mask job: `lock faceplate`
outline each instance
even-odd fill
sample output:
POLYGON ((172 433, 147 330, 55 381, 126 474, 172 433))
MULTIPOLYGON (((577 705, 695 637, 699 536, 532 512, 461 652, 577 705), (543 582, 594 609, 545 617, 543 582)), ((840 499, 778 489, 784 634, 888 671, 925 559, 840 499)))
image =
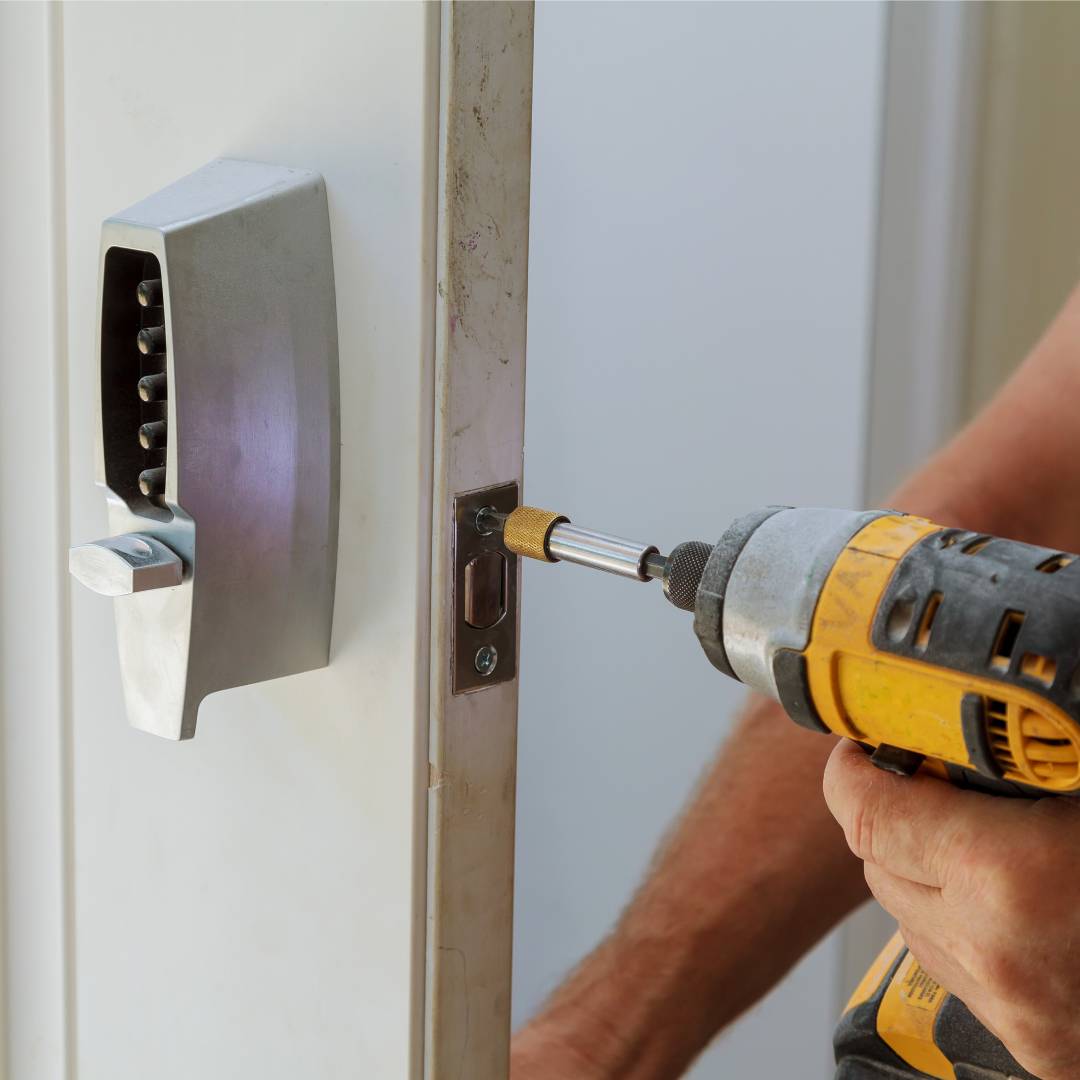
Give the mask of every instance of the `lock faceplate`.
POLYGON ((328 663, 337 546, 339 441, 336 305, 325 185, 316 172, 220 159, 106 221, 102 233, 98 342, 101 368, 98 480, 106 492, 113 538, 72 551, 75 576, 116 598, 115 613, 128 719, 138 728, 174 739, 193 736, 199 703, 212 692, 324 666, 328 663), (129 533, 152 545, 161 565, 151 574, 122 543, 129 533), (133 588, 127 589, 125 562, 131 565, 133 588))
POLYGON ((511 483, 458 495, 454 501, 453 538, 454 576, 454 624, 451 668, 454 694, 469 693, 513 679, 516 675, 517 639, 518 557, 503 546, 501 534, 480 532, 475 521, 481 509, 490 508, 508 514, 519 502, 518 484, 511 483))

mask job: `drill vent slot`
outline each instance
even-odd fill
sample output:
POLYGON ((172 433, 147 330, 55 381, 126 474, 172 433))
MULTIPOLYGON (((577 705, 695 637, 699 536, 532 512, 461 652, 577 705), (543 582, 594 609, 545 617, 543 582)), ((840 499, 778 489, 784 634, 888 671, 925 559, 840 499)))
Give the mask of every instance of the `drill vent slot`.
POLYGON ((1024 613, 1012 610, 1007 610, 1004 615, 998 629, 990 661, 991 667, 999 671, 1008 671, 1018 637, 1025 618, 1024 613))
POLYGON ((1075 561, 1076 556, 1065 554, 1057 554, 1045 560, 1036 567, 1037 571, 1047 574, 1053 574, 1063 569, 1075 561))
POLYGON ((999 765, 1006 774, 1016 772, 1016 762, 1011 751, 1008 728, 1008 712, 1006 703, 1000 699, 985 698, 985 712, 991 749, 999 765))
POLYGON ((915 638, 914 645, 916 649, 925 651, 930 641, 933 625, 941 604, 943 594, 939 591, 933 591, 930 596, 925 606, 915 638))
POLYGON ((886 623, 886 634, 891 641, 898 643, 904 641, 912 625, 915 615, 915 595, 903 594, 895 600, 890 609, 886 623))
POLYGON ((1050 790, 1074 791, 1080 783, 1080 743, 1074 730, 1057 719, 1019 705, 992 698, 984 698, 987 731, 991 752, 1007 780, 1022 783, 1037 784, 1050 790))
POLYGON ((984 549, 991 541, 993 537, 985 536, 979 536, 967 542, 961 549, 962 553, 966 555, 975 555, 984 549))
POLYGON ((1035 653, 1025 653, 1022 657, 1020 667, 1021 674, 1039 681, 1043 685, 1047 687, 1051 686, 1056 675, 1057 663, 1053 658, 1035 653))

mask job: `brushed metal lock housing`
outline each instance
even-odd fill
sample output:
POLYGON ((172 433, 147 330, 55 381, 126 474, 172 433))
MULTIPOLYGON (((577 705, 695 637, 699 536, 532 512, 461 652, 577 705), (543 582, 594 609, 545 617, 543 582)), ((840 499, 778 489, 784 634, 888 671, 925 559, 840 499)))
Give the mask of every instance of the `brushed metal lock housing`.
POLYGON ((134 727, 176 740, 193 736, 200 701, 215 691, 321 667, 328 664, 336 565, 339 461, 338 350, 332 253, 325 184, 315 172, 233 160, 218 160, 107 220, 103 225, 99 289, 100 415, 96 474, 106 493, 112 537, 71 549, 71 574, 94 591, 113 597, 127 715, 134 727))

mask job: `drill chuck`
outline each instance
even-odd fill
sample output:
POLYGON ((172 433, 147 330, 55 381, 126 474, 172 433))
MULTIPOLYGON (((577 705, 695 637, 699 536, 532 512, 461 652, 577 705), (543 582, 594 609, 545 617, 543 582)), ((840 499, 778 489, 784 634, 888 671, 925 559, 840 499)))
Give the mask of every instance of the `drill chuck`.
POLYGON ((667 558, 663 576, 663 581, 665 596, 675 607, 688 612, 694 612, 700 582, 715 546, 699 541, 687 541, 676 546, 667 558))

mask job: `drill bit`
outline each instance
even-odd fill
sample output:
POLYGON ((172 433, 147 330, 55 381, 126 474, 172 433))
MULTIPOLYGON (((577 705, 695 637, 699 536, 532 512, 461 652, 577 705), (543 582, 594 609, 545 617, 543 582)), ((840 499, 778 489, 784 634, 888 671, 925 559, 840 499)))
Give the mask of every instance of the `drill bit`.
POLYGON ((666 598, 682 610, 693 611, 697 588, 714 546, 698 541, 681 543, 666 557, 653 545, 581 528, 559 513, 523 506, 506 515, 485 507, 477 516, 476 527, 484 534, 501 533, 505 547, 514 553, 543 562, 569 562, 640 581, 661 580, 666 598))

